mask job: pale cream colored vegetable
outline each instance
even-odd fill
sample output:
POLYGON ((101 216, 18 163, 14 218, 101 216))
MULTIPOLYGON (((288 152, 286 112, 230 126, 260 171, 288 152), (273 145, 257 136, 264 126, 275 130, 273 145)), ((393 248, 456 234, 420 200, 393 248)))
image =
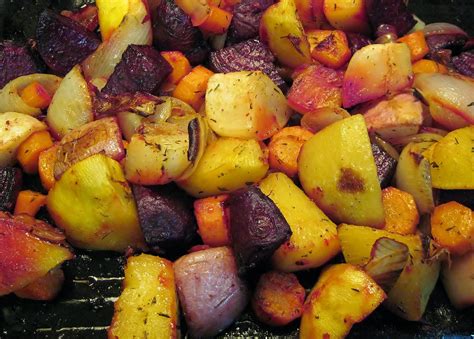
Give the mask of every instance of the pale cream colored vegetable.
POLYGON ((74 129, 87 123, 92 121, 94 118, 92 110, 92 101, 88 86, 82 74, 80 66, 76 65, 64 78, 55 94, 49 107, 46 120, 53 133, 61 138, 74 129))
POLYGON ((60 85, 61 81, 61 78, 54 75, 46 74, 32 74, 19 77, 6 84, 0 91, 0 113, 9 112, 15 112, 27 114, 33 116, 37 116, 41 114, 41 109, 27 105, 20 96, 20 92, 27 86, 33 82, 37 82, 41 84, 52 97, 60 85))
POLYGON ((13 112, 8 112, 4 113, 0 113, 0 167, 10 166, 14 164, 16 160, 16 155, 17 149, 21 143, 33 133, 37 131, 45 130, 47 126, 35 118, 29 115, 13 112))
POLYGON ((259 71, 244 71, 224 74, 215 74, 209 80, 206 95, 206 114, 209 125, 214 132, 224 137, 255 138, 261 140, 269 138, 286 125, 291 114, 284 95, 268 76, 259 71))

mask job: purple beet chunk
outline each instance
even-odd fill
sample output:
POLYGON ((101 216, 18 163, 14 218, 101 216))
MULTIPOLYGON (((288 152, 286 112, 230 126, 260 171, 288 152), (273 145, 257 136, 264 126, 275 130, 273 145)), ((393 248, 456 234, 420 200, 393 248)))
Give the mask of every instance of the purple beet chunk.
POLYGON ((0 211, 12 212, 14 208, 18 194, 21 189, 23 180, 22 179, 22 172, 20 169, 13 167, 5 167, 0 169, 0 211))
POLYGON ((459 34, 437 34, 435 35, 431 35, 426 37, 426 41, 429 47, 431 53, 438 50, 447 49, 452 50, 456 54, 460 52, 464 46, 468 39, 466 36, 459 34))
POLYGON ((462 74, 467 76, 474 77, 474 50, 470 50, 472 51, 468 51, 464 52, 457 56, 452 58, 452 62, 457 71, 462 74))
POLYGON ((237 260, 239 271, 242 274, 257 267, 271 257, 275 250, 279 248, 283 243, 289 239, 292 233, 290 227, 282 214, 273 201, 264 194, 257 187, 251 186, 245 189, 232 193, 227 202, 229 207, 230 215, 230 231, 232 239, 232 244, 237 260))
POLYGON ((173 0, 163 0, 153 13, 153 31, 154 43, 157 48, 161 50, 173 50, 183 52, 188 58, 192 64, 198 64, 203 62, 207 57, 210 50, 202 35, 201 31, 197 28, 193 26, 190 18, 186 13, 179 8, 173 0))
POLYGON ((150 46, 134 45, 130 45, 123 54, 120 62, 118 63, 103 90, 103 93, 115 95, 125 93, 133 93, 137 92, 156 93, 162 83, 172 71, 171 65, 162 57, 160 53, 150 46))
POLYGON ((101 42, 95 33, 89 31, 84 27, 70 18, 60 15, 50 10, 45 10, 40 15, 36 31, 38 51, 44 61, 54 74, 63 76, 75 65, 81 62, 88 56, 97 49, 101 42))
POLYGON ((392 180, 397 165, 397 161, 378 145, 375 142, 371 144, 372 148, 372 151, 377 169, 377 173, 380 184, 382 188, 388 187, 392 180))
POLYGON ((148 187, 133 185, 133 192, 137 206, 140 225, 147 245, 157 253, 171 255, 181 255, 193 244, 197 238, 197 225, 193 211, 193 204, 190 198, 181 190, 174 185, 167 185, 148 187))
POLYGON ((32 55, 26 46, 10 41, 2 41, 0 44, 0 89, 6 85, 10 81, 20 76, 37 73, 41 71, 32 55))
POLYGON ((214 71, 220 73, 226 73, 240 71, 262 71, 267 75, 281 88, 286 88, 286 84, 279 74, 274 64, 275 58, 269 49, 257 39, 251 39, 211 53, 210 58, 210 68, 214 71))
POLYGON ((370 40, 367 36, 357 33, 347 32, 346 34, 351 52, 353 54, 360 49, 364 47, 373 43, 371 39, 370 40))
POLYGON ((391 25, 395 27, 398 36, 403 36, 415 26, 416 21, 405 4, 404 0, 371 0, 367 2, 367 11, 371 25, 375 29, 384 24, 391 25))
POLYGON ((228 32, 228 39, 232 42, 238 42, 257 37, 259 32, 260 21, 264 11, 269 7, 274 4, 274 0, 243 0, 234 7, 233 16, 228 32))

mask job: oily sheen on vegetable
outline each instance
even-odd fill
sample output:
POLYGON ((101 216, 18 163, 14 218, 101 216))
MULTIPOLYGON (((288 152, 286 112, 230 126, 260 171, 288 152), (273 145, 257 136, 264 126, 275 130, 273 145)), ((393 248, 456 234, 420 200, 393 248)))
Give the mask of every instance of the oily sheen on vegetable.
MULTIPOLYGON (((464 315, 474 303, 472 284, 474 243, 473 45, 469 34, 457 26, 445 23, 426 24, 410 12, 404 0, 127 0, 97 1, 78 10, 41 12, 35 34, 22 43, 0 40, 0 296, 55 302, 47 306, 72 305, 62 287, 82 292, 67 261, 88 251, 103 251, 98 256, 124 256, 122 294, 103 299, 110 307, 99 311, 111 318, 98 328, 83 324, 81 330, 114 339, 234 336, 239 326, 224 332, 240 319, 265 325, 268 335, 291 332, 299 324, 299 338, 343 338, 360 322, 396 317, 402 334, 420 327, 430 335, 433 312, 425 316, 433 289, 443 287, 457 314, 443 304, 443 313, 464 315), (369 317, 382 304, 389 312, 369 317)), ((8 325, 4 331, 8 337, 16 327, 8 325)), ((384 332, 371 335, 395 336, 384 332)))

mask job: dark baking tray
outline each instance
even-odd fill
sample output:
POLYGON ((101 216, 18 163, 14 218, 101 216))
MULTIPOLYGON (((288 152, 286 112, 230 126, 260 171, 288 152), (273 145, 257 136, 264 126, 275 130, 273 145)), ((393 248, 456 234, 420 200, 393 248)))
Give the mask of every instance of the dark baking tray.
MULTIPOLYGON (((19 299, 12 295, 0 298, 0 338, 104 338, 113 313, 113 302, 119 294, 123 275, 124 257, 116 253, 76 251, 77 259, 65 264, 66 283, 58 299, 52 302, 38 302, 19 299)), ((450 306, 442 286, 438 284, 430 299, 426 314, 420 322, 407 322, 380 308, 360 324, 354 325, 349 338, 426 338, 449 337, 474 337, 474 307, 458 312, 450 306)), ((0 0, 0 37, 24 40, 33 35, 37 16, 46 7, 73 9, 87 2, 83 0, 0 0)), ((416 14, 427 22, 444 21, 455 23, 462 27, 472 35, 474 31, 474 0, 417 0, 409 3, 416 14)), ((245 338, 249 337, 266 338, 294 338, 298 336, 298 322, 279 329, 273 329, 263 326, 256 321, 248 310, 240 317, 236 323, 219 336, 223 338, 245 338)), ((311 288, 318 275, 318 271, 314 270, 297 274, 306 288, 311 288)))

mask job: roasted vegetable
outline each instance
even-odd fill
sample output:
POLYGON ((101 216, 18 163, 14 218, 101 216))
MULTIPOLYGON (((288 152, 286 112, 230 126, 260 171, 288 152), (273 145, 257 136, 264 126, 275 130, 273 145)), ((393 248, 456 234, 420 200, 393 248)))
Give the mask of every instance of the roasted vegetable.
POLYGON ((123 54, 121 61, 117 64, 106 85, 102 91, 107 94, 115 95, 125 93, 143 92, 156 93, 160 85, 167 77, 171 73, 172 69, 170 65, 153 47, 149 46, 129 45, 123 54))
POLYGON ((25 299, 39 300, 46 301, 53 300, 58 295, 62 288, 65 279, 63 270, 57 266, 48 272, 48 273, 22 288, 14 292, 16 296, 25 299))
POLYGON ((183 256, 174 263, 174 268, 179 299, 184 313, 190 336, 194 338, 209 337, 214 336, 232 323, 244 309, 248 300, 248 291, 244 282, 239 278, 234 256, 231 249, 227 247, 219 247, 195 252, 183 256))
POLYGON ((278 72, 274 63, 275 58, 271 52, 263 43, 256 39, 252 39, 210 53, 209 61, 212 70, 218 73, 225 73, 243 71, 261 71, 267 75, 278 86, 283 90, 287 89, 287 85, 278 72))
POLYGON ((0 113, 0 167, 6 167, 14 164, 16 160, 16 152, 21 143, 29 137, 32 133, 46 129, 46 125, 35 118, 25 114, 10 112, 5 113, 0 113))
POLYGON ((471 252, 461 257, 452 257, 450 262, 445 262, 443 266, 442 275, 442 280, 444 287, 452 305, 459 309, 466 308, 474 304, 474 284, 472 283, 472 279, 474 272, 474 251, 471 252))
POLYGON ((382 188, 389 186, 396 169, 397 160, 395 159, 376 142, 371 142, 371 146, 372 152, 377 170, 378 179, 382 188))
POLYGON ((231 242, 229 228, 229 216, 228 209, 225 207, 225 203, 229 195, 223 194, 220 195, 194 200, 194 212, 198 226, 198 232, 204 244, 212 247, 225 246, 230 246, 231 242))
POLYGON ((361 115, 356 115, 332 124, 315 135, 305 143, 301 151, 298 162, 299 168, 299 178, 306 194, 315 201, 318 206, 335 222, 349 221, 356 224, 380 227, 384 226, 384 215, 380 185, 378 180, 376 167, 364 119, 361 115))
POLYGON ((384 95, 396 93, 408 87, 412 84, 413 78, 411 63, 410 52, 406 44, 398 44, 391 43, 387 44, 377 44, 365 46, 354 54, 350 61, 347 69, 345 73, 342 90, 343 102, 344 107, 351 107, 357 104, 379 98, 384 95))
POLYGON ((78 162, 69 168, 49 192, 47 206, 51 216, 57 225, 64 230, 69 241, 76 247, 88 249, 124 251, 128 246, 142 247, 143 243, 143 237, 139 225, 137 211, 131 190, 125 178, 119 163, 103 154, 97 154, 78 162))
POLYGON ((231 42, 238 42, 257 37, 259 32, 260 21, 264 11, 275 2, 272 0, 242 0, 237 3, 234 8, 232 21, 228 31, 228 40, 231 42))
POLYGON ((98 19, 100 27, 100 31, 102 38, 104 41, 109 39, 114 31, 120 26, 120 24, 127 13, 129 5, 129 0, 120 0, 112 2, 105 0, 97 0, 96 4, 98 12, 98 19))
POLYGON ((23 288, 38 279, 44 276, 50 271, 65 261, 73 258, 74 256, 70 250, 64 245, 64 236, 61 232, 42 221, 36 220, 28 216, 17 216, 13 217, 6 213, 0 212, 0 295, 5 295, 23 288))
POLYGON ((323 9, 325 17, 327 20, 334 28, 350 32, 354 32, 368 34, 370 31, 366 10, 366 1, 360 0, 323 0, 324 5, 323 9))
POLYGON ((118 124, 116 118, 111 117, 92 121, 73 130, 64 136, 59 143, 56 160, 54 166, 54 176, 57 181, 66 170, 76 163, 92 155, 101 153, 115 160, 119 161, 124 157, 125 153, 118 124))
POLYGON ((56 13, 51 10, 45 10, 39 17, 36 34, 38 51, 42 58, 53 73, 60 75, 64 75, 70 71, 73 66, 81 62, 99 47, 100 39, 93 33, 89 31, 78 23, 71 19, 56 13))
POLYGON ((352 55, 357 51, 362 48, 373 43, 368 37, 360 33, 346 32, 346 34, 351 52, 352 55))
POLYGON ((188 196, 174 185, 169 185, 163 186, 148 187, 133 185, 133 192, 137 206, 139 219, 142 232, 144 236, 146 244, 154 251, 158 253, 164 253, 168 255, 175 255, 184 253, 193 243, 197 237, 196 231, 197 227, 192 208, 192 203, 188 196))
POLYGON ((0 191, 0 212, 11 212, 13 211, 18 194, 20 192, 22 183, 22 173, 20 169, 13 167, 0 167, 0 187, 3 187, 0 191))
POLYGON ((280 63, 286 66, 294 68, 301 65, 310 63, 311 59, 308 41, 304 33, 303 27, 297 15, 295 4, 293 0, 283 0, 266 9, 261 19, 259 33, 261 41, 267 44, 280 63))
POLYGON ((382 192, 382 196, 385 214, 385 225, 384 229, 390 232, 396 233, 404 235, 409 234, 414 234, 416 230, 419 220, 419 215, 414 198, 411 194, 400 190, 394 187, 386 187, 382 192))
POLYGON ((61 81, 61 78, 48 74, 31 74, 16 78, 5 85, 0 91, 0 113, 9 112, 13 112, 27 114, 33 116, 39 116, 42 112, 41 108, 31 106, 22 98, 23 90, 31 84, 37 83, 43 87, 47 92, 49 96, 53 96, 60 85, 61 81))
POLYGON ((230 229, 232 244, 237 260, 240 273, 244 273, 253 269, 266 262, 281 245, 289 239, 292 233, 291 229, 281 212, 272 200, 268 197, 259 189, 253 186, 246 188, 231 194, 229 198, 228 203, 230 214, 230 229))
POLYGON ((272 136, 286 124, 291 113, 286 103, 285 97, 281 91, 271 80, 268 76, 259 71, 243 71, 224 74, 215 74, 209 80, 206 95, 206 115, 210 128, 220 136, 263 140, 272 136))
POLYGON ((347 335, 354 324, 360 322, 377 308, 386 297, 384 291, 374 282, 372 278, 361 269, 353 265, 347 264, 340 264, 328 267, 321 275, 306 300, 300 326, 300 338, 304 339, 308 338, 342 338, 347 335))
POLYGON ((474 189, 474 177, 473 173, 474 155, 473 151, 474 143, 474 126, 472 125, 467 127, 453 131, 447 135, 433 146, 432 154, 429 157, 431 168, 432 184, 434 188, 447 189, 474 189))
POLYGON ((263 178, 267 172, 268 168, 267 156, 262 145, 253 139, 245 140, 233 138, 219 138, 208 145, 202 157, 193 173, 186 179, 178 181, 178 185, 194 197, 204 197, 237 190, 253 183, 257 182, 263 178))
POLYGON ((9 40, 0 41, 0 69, 3 69, 0 73, 0 89, 6 85, 7 83, 16 78, 21 76, 36 73, 40 73, 41 70, 37 62, 26 46, 9 40))
POLYGON ((330 221, 324 213, 285 175, 281 173, 272 173, 259 183, 260 190, 272 200, 281 212, 291 228, 292 234, 289 240, 279 247, 272 256, 272 263, 275 268, 279 270, 289 272, 303 270, 321 266, 337 254, 340 249, 339 241, 337 237, 336 225, 330 221))
POLYGON ((471 209, 453 201, 435 207, 431 215, 431 233, 435 241, 442 247, 447 249, 451 254, 461 256, 469 252, 474 250, 474 213, 471 209))
POLYGON ((325 107, 340 107, 342 103, 341 86, 342 88, 343 73, 320 65, 311 65, 297 75, 287 96, 289 106, 299 113, 304 114, 316 111, 317 109, 325 107))
POLYGON ((306 113, 304 115, 301 119, 300 123, 302 127, 314 133, 318 132, 333 123, 349 117, 351 116, 347 111, 342 108, 338 107, 323 107, 317 109, 314 111, 306 113))
POLYGON ((324 65, 331 68, 336 69, 340 68, 348 62, 351 56, 351 53, 346 35, 343 31, 337 30, 312 30, 307 32, 308 38, 310 45, 312 58, 324 65))
POLYGON ((191 19, 173 0, 162 0, 153 15, 153 33, 154 43, 157 48, 161 50, 174 50, 183 52, 193 65, 202 63, 206 58, 210 50, 208 45, 199 29, 193 26, 191 19))
POLYGON ((40 153, 44 151, 53 146, 53 140, 50 134, 47 130, 39 131, 32 134, 24 141, 19 145, 17 152, 17 159, 22 168, 25 173, 30 174, 36 174, 38 171, 38 167, 39 157, 40 153))
POLYGON ((145 254, 128 258, 125 270, 125 276, 122 293, 114 305, 114 314, 111 325, 108 330, 108 338, 115 339, 123 339, 139 337, 171 339, 180 338, 178 299, 175 286, 175 278, 173 270, 173 264, 168 260, 145 254))
POLYGON ((81 68, 78 64, 64 78, 55 94, 49 107, 46 119, 51 130, 57 136, 61 138, 72 130, 89 122, 93 121, 92 101, 88 86, 82 74, 81 68))
POLYGON ((264 323, 271 326, 283 326, 300 317, 303 311, 303 306, 305 298, 305 291, 294 274, 290 273, 284 273, 276 271, 270 271, 260 276, 256 288, 252 297, 252 309, 259 320, 264 323))
POLYGON ((440 267, 439 261, 434 258, 429 258, 424 248, 421 235, 401 235, 368 227, 342 224, 338 227, 338 235, 341 242, 342 251, 346 262, 356 265, 365 265, 369 261, 374 243, 381 238, 388 238, 405 244, 408 248, 410 256, 400 276, 394 286, 388 293, 388 300, 384 303, 388 309, 397 315, 407 320, 416 321, 420 320, 426 308, 430 295, 434 288, 438 278, 440 267))
POLYGON ((462 74, 467 76, 474 77, 474 51, 470 50, 472 51, 468 51, 464 52, 457 56, 453 57, 452 62, 457 71, 462 74))

